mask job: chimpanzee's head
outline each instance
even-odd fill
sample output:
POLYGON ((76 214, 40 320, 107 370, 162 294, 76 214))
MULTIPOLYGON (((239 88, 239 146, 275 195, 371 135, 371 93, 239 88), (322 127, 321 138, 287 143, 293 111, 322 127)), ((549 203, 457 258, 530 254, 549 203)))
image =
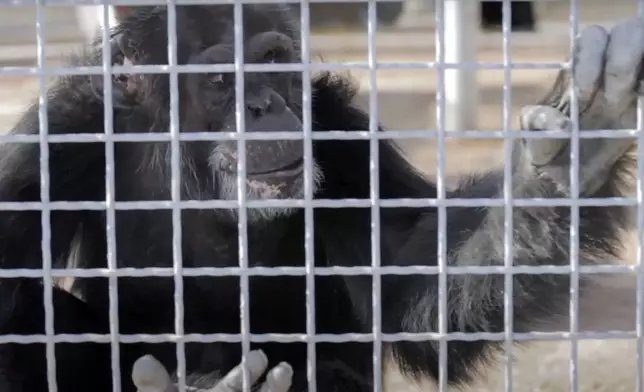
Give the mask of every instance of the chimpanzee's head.
MULTIPOLYGON (((301 98, 302 77, 298 72, 266 72, 244 72, 243 120, 245 132, 302 132, 301 98)), ((235 132, 237 128, 236 99, 236 76, 234 72, 213 71, 202 73, 180 73, 178 78, 179 96, 179 120, 181 132, 235 132)), ((246 167, 247 200, 302 198, 304 189, 303 141, 299 139, 287 140, 249 140, 245 142, 246 167)), ((210 5, 206 6, 176 6, 177 64, 235 64, 234 22, 232 5, 210 5)), ((300 61, 299 43, 295 36, 297 27, 285 7, 272 5, 243 5, 243 58, 245 64, 269 63, 296 63, 300 61)), ((168 65, 167 7, 139 7, 125 15, 119 15, 119 24, 113 37, 112 46, 116 61, 138 65, 168 65)), ((237 199, 238 162, 241 154, 236 140, 182 143, 182 164, 193 171, 206 167, 214 180, 206 191, 201 185, 198 198, 237 199)), ((129 106, 144 111, 154 119, 154 131, 168 132, 170 122, 170 79, 168 74, 126 74, 114 82, 118 92, 113 95, 129 102, 129 106)), ((263 218, 285 214, 288 209, 260 209, 263 218)), ((314 162, 312 175, 314 191, 321 178, 321 172, 314 162)))

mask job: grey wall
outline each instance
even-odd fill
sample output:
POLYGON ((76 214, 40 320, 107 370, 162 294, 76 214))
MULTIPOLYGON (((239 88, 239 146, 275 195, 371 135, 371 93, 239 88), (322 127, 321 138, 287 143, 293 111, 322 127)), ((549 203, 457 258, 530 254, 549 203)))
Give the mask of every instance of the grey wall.
MULTIPOLYGON (((0 6, 0 45, 10 45, 33 44, 36 40, 36 29, 35 25, 36 15, 36 7, 12 6, 0 6)), ((76 15, 74 7, 64 6, 58 7, 44 7, 45 15, 44 21, 45 35, 47 42, 68 42, 83 39, 76 19, 76 15)))

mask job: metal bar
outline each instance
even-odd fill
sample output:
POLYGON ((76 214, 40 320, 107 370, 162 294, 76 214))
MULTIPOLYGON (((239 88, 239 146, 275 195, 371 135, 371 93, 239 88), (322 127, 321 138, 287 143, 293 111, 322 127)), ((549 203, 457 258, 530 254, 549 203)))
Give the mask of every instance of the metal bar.
MULTIPOLYGON (((237 267, 200 267, 188 268, 184 267, 183 272, 185 277, 198 276, 209 276, 213 277, 232 276, 306 276, 307 272, 306 267, 251 267, 244 269, 237 267)), ((121 268, 115 271, 104 268, 80 269, 75 268, 63 269, 53 269, 50 274, 54 277, 143 277, 152 275, 162 277, 174 276, 174 268, 152 267, 145 268, 121 268)), ((500 266, 486 266, 448 267, 444 270, 451 275, 461 275, 518 274, 526 275, 533 274, 562 274, 568 275, 572 272, 570 267, 560 266, 514 266, 510 268, 500 266)), ((372 266, 356 267, 316 267, 312 269, 316 276, 346 276, 373 275, 375 270, 372 266)), ((383 266, 379 268, 382 275, 439 275, 439 268, 435 266, 383 266)), ((638 268, 633 265, 606 265, 580 266, 580 273, 587 274, 611 274, 635 272, 638 268)), ((0 278, 40 278, 44 275, 42 271, 30 269, 1 269, 0 278)), ((606 260, 606 262, 618 263, 622 261, 606 260)))
MULTIPOLYGON (((638 130, 637 137, 638 142, 636 151, 637 159, 636 194, 637 201, 636 222, 637 243, 636 258, 637 285, 636 292, 636 334, 637 338, 636 351, 636 365, 635 392, 644 392, 644 376, 643 372, 644 366, 644 136, 644 100, 640 95, 637 105, 637 126, 638 130)), ((638 15, 640 18, 644 17, 644 0, 638 0, 638 15)))
MULTIPOLYGON (((183 298, 183 273, 181 209, 177 204, 181 199, 181 154, 179 136, 180 131, 179 106, 179 95, 178 74, 175 68, 178 64, 177 51, 177 12, 174 0, 170 0, 167 9, 168 62, 170 70, 169 76, 170 82, 170 110, 171 184, 172 220, 172 243, 174 282, 175 287, 174 294, 175 321, 174 323, 175 333, 180 336, 184 334, 184 320, 185 312, 183 298)), ((176 349, 177 363, 177 385, 180 392, 186 392, 186 369, 185 346, 184 342, 178 342, 176 349)))
MULTIPOLYGON (((314 162, 312 144, 313 140, 312 135, 313 120, 312 115, 312 96, 310 63, 311 59, 310 46, 310 6, 308 0, 303 0, 300 4, 301 20, 301 57, 304 68, 302 75, 302 114, 304 145, 304 177, 305 245, 306 299, 306 331, 307 337, 315 337, 317 333, 315 325, 316 316, 315 307, 315 272, 314 221, 313 194, 313 166, 314 162)), ((308 392, 317 392, 316 376, 317 371, 316 358, 316 347, 314 342, 308 341, 307 346, 307 376, 308 392)))
MULTIPOLYGON (((366 62, 319 63, 301 64, 246 64, 241 67, 246 72, 279 72, 312 70, 325 71, 360 69, 369 69, 374 67, 378 69, 434 69, 439 67, 438 62, 405 62, 384 61, 373 64, 366 62)), ((94 74, 99 75, 103 72, 100 67, 85 66, 81 67, 45 67, 41 68, 33 67, 16 67, 8 66, 0 68, 0 75, 73 75, 94 74)), ((114 73, 151 74, 157 73, 166 74, 170 71, 167 65, 116 65, 112 67, 114 73)), ((177 72, 184 73, 233 72, 235 68, 234 64, 222 64, 192 65, 179 65, 175 68, 177 72)), ((504 69, 508 67, 502 63, 490 62, 478 62, 446 63, 439 66, 444 69, 504 69)), ((557 69, 568 68, 568 62, 533 62, 529 63, 515 62, 510 65, 511 69, 557 69)))
MULTIPOLYGON (((105 188, 107 251, 107 268, 112 271, 118 268, 117 257, 116 226, 116 211, 114 207, 115 199, 115 169, 114 146, 113 141, 105 141, 105 188)), ((120 392, 121 386, 119 335, 119 319, 118 282, 116 276, 109 276, 108 282, 109 310, 111 361, 113 392, 120 392)), ((103 29, 101 33, 103 42, 102 53, 102 59, 104 94, 104 133, 107 138, 114 133, 113 121, 112 82, 112 70, 110 37, 108 29, 103 29)), ((107 7, 103 7, 103 17, 106 24, 109 16, 107 7)))
MULTIPOLYGON (((317 334, 313 337, 309 337, 305 334, 249 334, 252 343, 274 342, 279 343, 343 343, 350 342, 369 343, 373 342, 373 333, 347 333, 343 334, 317 334)), ((181 336, 174 334, 123 334, 119 336, 121 343, 158 343, 179 342, 190 343, 194 342, 205 343, 221 342, 228 343, 240 343, 243 339, 242 334, 188 334, 181 336)), ((506 333, 479 333, 410 333, 382 334, 382 342, 395 342, 462 341, 469 342, 483 340, 497 342, 504 342, 506 333)), ((110 336, 105 334, 57 334, 51 337, 41 334, 31 335, 0 335, 0 344, 14 343, 21 344, 46 343, 80 343, 85 342, 110 343, 110 336)), ((529 333, 515 333, 513 340, 517 342, 542 341, 570 341, 572 335, 568 332, 533 332, 529 333)), ((606 332, 579 332, 575 337, 580 340, 614 340, 635 339, 637 336, 635 331, 610 331, 606 332)))
MULTIPOLYGON (((234 54, 235 76, 235 108, 236 130, 238 134, 243 134, 245 130, 245 78, 243 66, 244 62, 244 32, 243 3, 239 1, 234 1, 234 54)), ((237 200, 238 222, 238 255, 240 268, 247 269, 249 264, 248 257, 247 197, 246 178, 246 155, 245 140, 241 137, 237 142, 238 159, 237 166, 237 200)), ((240 280, 240 305, 242 345, 243 392, 250 392, 252 387, 249 370, 247 365, 246 356, 250 350, 250 309, 249 280, 247 275, 241 275, 240 280)))
MULTIPOLYGON (((579 111, 576 90, 576 80, 573 76, 570 88, 570 114, 573 124, 570 137, 570 199, 571 203, 570 218, 570 255, 569 253, 571 271, 570 278, 570 323, 571 345, 570 370, 570 392, 579 392, 579 382, 578 365, 579 359, 577 335, 579 331, 579 283, 580 279, 579 270, 579 232, 580 228, 579 203, 579 160, 580 138, 579 111)), ((579 23, 579 17, 578 13, 579 5, 578 0, 570 0, 570 56, 574 71, 574 65, 576 49, 576 37, 578 33, 579 23)))
POLYGON ((369 123, 370 145, 370 171, 371 231, 371 264, 374 272, 372 276, 372 331, 374 336, 373 349, 373 392, 382 392, 382 318, 381 277, 379 272, 381 264, 380 229, 379 176, 380 172, 379 161, 379 140, 374 136, 379 132, 377 74, 375 65, 377 60, 376 46, 377 20, 376 1, 371 1, 368 5, 368 24, 367 28, 368 38, 368 55, 370 87, 369 92, 369 123))
MULTIPOLYGON (((506 201, 502 198, 470 198, 464 199, 452 198, 441 201, 431 198, 420 198, 416 199, 403 199, 381 200, 380 207, 438 207, 440 203, 446 207, 505 207, 506 201)), ((516 206, 527 207, 562 207, 576 205, 582 207, 637 206, 637 197, 616 197, 601 199, 597 198, 583 199, 573 202, 567 198, 537 199, 513 199, 512 204, 516 206)), ((317 199, 311 201, 310 205, 315 208, 342 208, 371 207, 371 199, 341 199, 331 200, 317 199)), ((114 210, 145 210, 172 209, 173 205, 172 201, 136 201, 132 202, 114 202, 114 210)), ((207 200, 201 201, 194 200, 190 201, 182 201, 175 203, 182 209, 226 209, 235 208, 235 201, 229 200, 207 200)), ((302 208, 306 206, 304 200, 296 199, 276 200, 255 200, 247 201, 247 208, 302 208)), ((51 211, 60 210, 106 210, 106 202, 51 202, 47 205, 51 211)), ((24 211, 41 210, 45 204, 41 202, 0 202, 0 209, 8 211, 24 211)))
MULTIPOLYGON (((446 71, 443 65, 446 60, 445 11, 445 2, 453 0, 437 0, 435 4, 436 32, 435 43, 437 70, 436 111, 436 126, 438 130, 437 141, 437 200, 438 222, 437 245, 438 287, 438 329, 440 335, 445 335, 447 331, 447 300, 446 296, 447 290, 447 258, 446 217, 447 213, 445 205, 446 197, 445 170, 445 156, 444 158, 446 123, 446 88, 445 84, 446 78, 446 71)), ((439 342, 439 373, 438 386, 440 392, 446 392, 448 385, 448 360, 447 341, 442 339, 439 342)))
MULTIPOLYGON (((513 239, 514 235, 513 219, 514 213, 513 196, 513 174, 512 169, 514 140, 504 139, 504 169, 503 196, 505 201, 504 212, 504 264, 506 271, 504 277, 504 330, 506 339, 504 343, 505 377, 505 392, 513 391, 513 335, 514 327, 513 320, 514 316, 513 307, 513 282, 514 276, 506 270, 512 268, 514 259, 513 239)), ((503 61, 508 66, 512 63, 510 43, 511 27, 511 5, 510 0, 504 0, 502 6, 503 61)), ((504 71, 503 100, 503 122, 505 130, 511 130, 511 69, 507 66, 504 71)))
MULTIPOLYGON (((112 141, 117 142, 140 142, 144 141, 153 142, 170 141, 172 136, 168 133, 157 133, 151 134, 135 133, 125 134, 102 135, 98 134, 65 134, 49 135, 46 140, 50 143, 79 143, 112 141)), ((239 135, 233 132, 195 132, 178 135, 180 141, 213 141, 242 139, 247 140, 295 140, 304 139, 303 135, 291 132, 247 132, 243 135, 239 135)), ((545 131, 537 133, 526 131, 468 131, 454 133, 459 139, 552 139, 568 138, 569 134, 559 131, 545 131)), ((332 131, 317 131, 310 136, 313 140, 366 140, 370 138, 368 131, 349 131, 336 130, 332 131)), ((440 131, 424 130, 407 130, 405 131, 388 131, 373 136, 374 138, 391 140, 425 138, 436 138, 440 131)), ((637 130, 622 129, 624 130, 598 130, 580 131, 579 139, 614 138, 632 138, 638 136, 637 130)), ((13 143, 33 143, 39 141, 38 136, 34 135, 0 135, 0 142, 13 143)), ((454 137, 451 132, 449 136, 454 137)))
MULTIPOLYGON (((45 311, 45 333, 48 338, 53 338, 54 332, 53 281, 51 272, 52 266, 51 241, 51 212, 48 206, 50 198, 49 148, 47 138, 49 130, 48 117, 47 90, 45 77, 40 75, 39 79, 38 114, 39 125, 40 169, 40 195, 42 203, 41 216, 42 237, 41 241, 43 272, 43 299, 45 311)), ((37 65, 40 69, 44 64, 45 54, 44 7, 41 2, 36 2, 36 19, 35 23, 37 40, 37 65)), ((46 360, 48 389, 52 392, 57 392, 55 353, 55 345, 48 340, 46 344, 46 360)))

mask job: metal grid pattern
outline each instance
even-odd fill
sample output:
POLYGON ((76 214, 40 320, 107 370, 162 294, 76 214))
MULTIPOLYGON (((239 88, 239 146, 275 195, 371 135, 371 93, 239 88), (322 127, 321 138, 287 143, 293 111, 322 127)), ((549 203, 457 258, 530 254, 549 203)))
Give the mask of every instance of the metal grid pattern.
MULTIPOLYGON (((644 158, 644 138, 641 133, 644 129, 644 100, 640 97, 637 104, 637 125, 638 135, 637 158, 636 196, 638 201, 636 215, 637 249, 636 256, 637 278, 636 301, 636 335, 637 339, 636 354, 636 390, 639 392, 644 390, 644 375, 641 370, 644 365, 644 255, 644 158)), ((644 17, 644 0, 638 0, 637 4, 638 8, 637 13, 639 17, 644 17)))
MULTIPOLYGON (((577 358, 577 338, 619 339, 636 337, 639 341, 637 354, 638 370, 643 366, 644 352, 641 344, 644 339, 644 207, 644 160, 638 160, 637 196, 629 198, 579 200, 579 137, 630 137, 643 128, 640 114, 637 130, 600 130, 580 135, 575 94, 571 103, 574 122, 571 157, 571 199, 513 200, 511 167, 505 164, 503 199, 446 199, 445 171, 445 70, 458 68, 504 70, 503 113, 504 131, 454 131, 450 136, 466 138, 504 138, 504 162, 512 162, 511 140, 515 138, 545 137, 535 133, 511 131, 511 69, 558 69, 571 66, 568 62, 546 63, 513 63, 510 53, 510 0, 503 0, 503 61, 499 63, 472 63, 450 64, 445 62, 444 22, 444 0, 436 0, 436 62, 378 62, 376 58, 376 10, 374 1, 369 1, 368 21, 369 49, 367 62, 309 64, 310 1, 286 0, 301 3, 302 64, 243 64, 239 55, 232 65, 177 65, 175 4, 194 4, 235 3, 235 54, 243 53, 242 2, 234 0, 212 0, 170 1, 168 9, 169 64, 165 66, 111 66, 110 45, 103 45, 103 66, 76 68, 44 68, 43 8, 45 4, 96 4, 90 0, 1 0, 0 4, 36 4, 38 63, 36 68, 0 67, 0 75, 34 74, 40 77, 40 135, 0 135, 0 142, 41 143, 41 203, 0 203, 1 210, 42 210, 42 239, 43 270, 24 269, 0 270, 0 278, 43 277, 45 284, 46 334, 28 336, 0 335, 0 344, 11 342, 25 343, 46 342, 49 390, 56 392, 54 343, 92 341, 111 342, 113 384, 118 386, 121 372, 129 369, 119 369, 119 342, 177 342, 179 389, 185 390, 185 372, 184 343, 189 342, 242 342, 244 352, 248 352, 251 341, 307 342, 309 391, 315 392, 315 344, 321 342, 374 341, 374 387, 381 391, 381 342, 435 340, 440 342, 440 391, 447 391, 447 342, 453 340, 496 340, 505 342, 506 391, 512 391, 512 372, 511 349, 513 342, 528 340, 572 340, 570 390, 578 391, 577 358), (442 294, 439 304, 439 332, 414 334, 407 333, 385 334, 381 333, 380 279, 373 279, 373 328, 372 334, 316 334, 313 308, 315 275, 439 274, 439 292, 446 293, 447 274, 484 274, 505 272, 505 333, 447 333, 446 296, 442 294), (199 140, 237 140, 239 150, 243 152, 246 140, 305 138, 305 200, 246 201, 245 154, 241 154, 238 161, 238 200, 179 201, 179 142, 199 140), (437 108, 437 132, 428 130, 376 132, 378 112, 376 69, 436 69, 438 73, 437 108), (438 195, 436 199, 379 201, 377 143, 380 138, 399 139, 419 136, 438 138, 438 195), (370 73, 370 127, 363 132, 312 132, 310 75, 312 71, 350 69, 367 68, 370 73), (244 71, 303 71, 303 134, 288 132, 268 132, 256 135, 244 133, 244 71), (113 134, 111 72, 166 73, 171 74, 171 125, 169 134, 113 134), (312 200, 312 143, 314 139, 369 139, 371 144, 370 178, 372 186, 369 200, 312 200), (380 230, 379 208, 392 206, 434 206, 438 208, 439 226, 438 267, 380 267, 380 230), (178 72, 235 71, 237 132, 180 134, 178 119, 178 72), (637 312, 637 331, 631 332, 578 333, 578 287, 580 273, 609 273, 638 271, 637 312), (505 210, 505 229, 504 266, 448 267, 446 251, 446 208, 453 206, 503 206, 505 210), (305 267, 248 268, 246 211, 247 207, 305 207, 305 267), (579 266, 579 206, 637 205, 637 266, 579 266), (570 266, 548 267, 513 266, 512 227, 513 206, 546 206, 571 206, 570 266), (105 84, 105 134, 48 135, 45 76, 71 74, 103 74, 105 84), (315 267, 313 260, 313 207, 342 207, 371 207, 372 267, 315 267), (239 207, 239 268, 182 268, 180 213, 182 209, 239 207), (170 141, 172 149, 172 200, 151 202, 116 202, 114 195, 114 146, 116 142, 170 141), (49 202, 48 142, 106 142, 106 202, 49 202), (570 331, 558 333, 512 333, 512 279, 514 274, 571 274, 570 331), (307 318, 305 335, 250 334, 249 329, 248 276, 272 276, 276 275, 307 276, 307 318), (241 335, 216 334, 188 335, 183 332, 182 276, 241 276, 241 335), (173 213, 173 268, 116 268, 115 210, 170 208, 173 213), (121 336, 118 331, 117 286, 118 276, 175 276, 175 334, 121 336), (52 270, 50 218, 48 211, 82 209, 107 211, 108 268, 52 270), (109 277, 111 334, 53 335, 52 279, 58 277, 109 277)), ((570 35, 576 36, 578 28, 578 0, 570 0, 570 35)), ((109 3, 120 5, 149 4, 153 1, 116 0, 109 3)), ((644 391, 644 378, 637 371, 637 391, 644 391)), ((568 138, 568 134, 551 132, 548 136, 568 138)), ((249 388, 249 375, 245 368, 244 388, 249 388)), ((644 16, 644 0, 639 0, 639 14, 644 16)), ((638 144, 638 155, 644 156, 643 143, 638 144)), ((243 0, 244 3, 260 3, 266 0, 243 0)), ((102 35, 106 43, 110 39, 106 30, 102 35)), ((104 20, 107 26, 108 13, 105 7, 104 20)), ((340 2, 344 0, 323 0, 327 2, 340 2)))

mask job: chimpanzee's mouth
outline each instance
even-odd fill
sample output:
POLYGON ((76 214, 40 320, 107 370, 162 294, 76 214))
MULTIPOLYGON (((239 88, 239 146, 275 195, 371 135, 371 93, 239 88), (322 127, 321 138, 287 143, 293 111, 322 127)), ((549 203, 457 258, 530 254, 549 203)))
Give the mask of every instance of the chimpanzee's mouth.
POLYGON ((252 176, 264 176, 268 175, 287 176, 292 176, 300 174, 303 170, 303 158, 301 157, 281 167, 265 170, 251 171, 247 171, 247 175, 252 176))
MULTIPOLYGON (((246 147, 246 157, 245 172, 247 179, 262 182, 268 182, 289 180, 297 177, 301 175, 304 169, 304 160, 302 152, 297 146, 291 146, 287 144, 259 144, 254 141, 248 141, 246 147), (282 150, 283 153, 276 157, 275 150, 282 150)), ((231 143, 224 142, 215 148, 215 154, 211 156, 210 161, 221 173, 229 173, 233 175, 237 175, 237 167, 240 157, 234 147, 237 147, 231 143)))

